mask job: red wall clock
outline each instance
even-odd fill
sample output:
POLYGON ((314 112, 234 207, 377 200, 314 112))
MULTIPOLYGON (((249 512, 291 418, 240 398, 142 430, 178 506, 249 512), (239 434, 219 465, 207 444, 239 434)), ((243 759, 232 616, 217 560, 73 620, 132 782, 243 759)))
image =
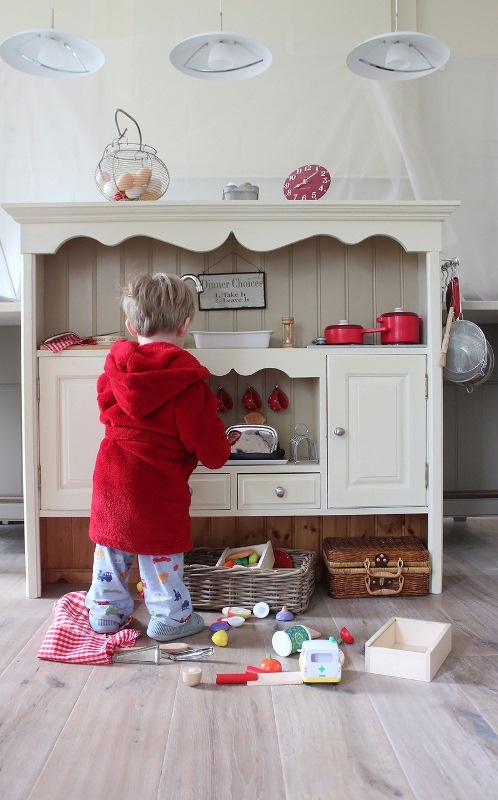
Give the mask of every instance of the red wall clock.
POLYGON ((283 187, 283 191, 287 200, 318 200, 324 196, 330 186, 331 180, 328 170, 322 166, 315 164, 307 164, 296 169, 286 178, 283 187))

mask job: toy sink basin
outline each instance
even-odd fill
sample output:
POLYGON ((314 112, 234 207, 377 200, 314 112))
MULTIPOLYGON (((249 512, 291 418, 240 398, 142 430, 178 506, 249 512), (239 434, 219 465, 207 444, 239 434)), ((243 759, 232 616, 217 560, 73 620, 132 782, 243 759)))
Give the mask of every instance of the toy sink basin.
POLYGON ((196 348, 214 348, 218 349, 229 348, 265 348, 269 347, 270 337, 274 331, 267 330, 263 331, 227 331, 223 332, 207 331, 190 331, 194 338, 196 348))

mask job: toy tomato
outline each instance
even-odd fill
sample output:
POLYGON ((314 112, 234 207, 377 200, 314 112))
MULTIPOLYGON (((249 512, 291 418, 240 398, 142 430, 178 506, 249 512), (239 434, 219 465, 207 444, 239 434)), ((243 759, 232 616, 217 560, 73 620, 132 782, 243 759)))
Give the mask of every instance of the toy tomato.
POLYGON ((272 657, 268 654, 266 658, 263 659, 259 665, 259 669, 264 672, 282 672, 282 666, 280 661, 272 657))

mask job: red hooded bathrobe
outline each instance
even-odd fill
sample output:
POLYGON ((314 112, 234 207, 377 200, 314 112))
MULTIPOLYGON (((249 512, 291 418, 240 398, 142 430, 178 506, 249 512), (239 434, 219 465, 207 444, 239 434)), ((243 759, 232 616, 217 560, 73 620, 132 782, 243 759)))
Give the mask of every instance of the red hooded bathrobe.
POLYGON ((188 478, 199 461, 209 469, 220 468, 229 457, 230 447, 223 424, 216 412, 216 398, 206 382, 209 372, 189 352, 169 343, 157 342, 140 345, 136 341, 119 340, 113 346, 106 359, 104 370, 97 383, 100 418, 105 426, 105 436, 100 446, 95 465, 89 535, 94 542, 100 545, 142 555, 164 555, 184 552, 192 548, 188 478))

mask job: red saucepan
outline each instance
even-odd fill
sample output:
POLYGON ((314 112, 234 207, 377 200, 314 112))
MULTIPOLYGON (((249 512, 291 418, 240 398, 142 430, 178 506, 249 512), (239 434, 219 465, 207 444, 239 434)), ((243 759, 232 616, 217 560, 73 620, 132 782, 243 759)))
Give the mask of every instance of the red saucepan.
POLYGON ((393 312, 388 312, 378 317, 376 321, 382 327, 374 328, 364 328, 360 325, 350 324, 343 319, 336 325, 327 326, 324 331, 324 335, 327 344, 363 344, 363 338, 365 334, 374 333, 381 333, 381 344, 415 344, 420 342, 420 336, 422 319, 412 312, 405 312, 397 307, 393 312))
POLYGON ((405 312, 399 308, 395 308, 394 312, 388 312, 378 317, 376 321, 382 326, 381 339, 381 344, 419 344, 420 338, 422 321, 420 317, 412 312, 405 312))
POLYGON ((338 324, 327 326, 324 331, 324 335, 327 344, 357 344, 362 345, 364 335, 382 330, 377 328, 367 329, 358 324, 350 324, 345 320, 341 320, 338 324))

